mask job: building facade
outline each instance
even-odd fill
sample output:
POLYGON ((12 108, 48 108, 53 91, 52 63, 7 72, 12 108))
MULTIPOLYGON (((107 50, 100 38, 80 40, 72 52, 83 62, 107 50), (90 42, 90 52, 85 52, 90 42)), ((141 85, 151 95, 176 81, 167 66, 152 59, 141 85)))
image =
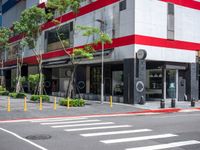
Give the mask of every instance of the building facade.
MULTIPOLYGON (((114 101, 131 104, 139 103, 143 100, 157 100, 164 99, 168 100, 173 98, 181 101, 199 98, 199 69, 198 52, 200 48, 200 2, 194 0, 190 0, 186 3, 182 0, 100 0, 86 0, 82 5, 76 19, 72 12, 67 12, 63 16, 61 29, 65 37, 68 41, 68 51, 72 50, 72 47, 84 46, 87 40, 78 33, 74 31, 74 25, 87 25, 101 28, 103 25, 96 20, 101 20, 105 26, 104 32, 108 33, 113 40, 113 44, 106 44, 104 52, 104 88, 105 100, 108 100, 108 96, 112 95, 114 101)), ((65 96, 71 73, 71 68, 68 59, 63 50, 55 33, 55 24, 48 22, 43 25, 42 34, 38 41, 43 52, 43 71, 45 75, 45 88, 47 93, 58 96, 65 96)), ((89 61, 82 60, 76 72, 76 91, 77 95, 82 95, 85 99, 100 100, 101 84, 101 47, 98 47, 94 55, 94 59, 89 61)), ((18 20, 21 12, 33 5, 46 9, 44 1, 29 0, 17 1, 14 5, 11 0, 3 0, 3 5, 2 9, 3 17, 3 26, 11 27, 14 20, 18 20)), ((6 55, 6 62, 7 66, 5 70, 6 80, 6 85, 8 89, 13 87, 11 80, 16 77, 16 56, 18 44, 21 36, 17 35, 11 38, 10 48, 6 55)), ((35 58, 31 50, 27 49, 24 53, 25 57, 22 75, 26 76, 37 73, 37 67, 35 58)), ((95 37, 88 40, 92 43, 95 37)), ((55 15, 56 19, 60 17, 55 15)))

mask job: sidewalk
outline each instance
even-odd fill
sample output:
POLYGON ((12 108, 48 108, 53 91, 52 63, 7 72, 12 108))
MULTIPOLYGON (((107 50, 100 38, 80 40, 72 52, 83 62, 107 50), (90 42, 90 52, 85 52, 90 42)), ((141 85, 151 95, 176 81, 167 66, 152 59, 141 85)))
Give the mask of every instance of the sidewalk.
MULTIPOLYGON (((11 99, 11 112, 7 112, 7 98, 6 96, 4 97, 0 97, 0 120, 24 119, 29 118, 34 118, 55 117, 70 116, 99 115, 124 114, 130 114, 141 115, 155 113, 168 113, 186 111, 184 112, 191 111, 200 110, 200 102, 197 102, 196 105, 195 109, 190 106, 190 102, 177 102, 176 104, 176 108, 169 108, 171 107, 171 103, 170 101, 166 102, 165 109, 160 109, 160 102, 158 101, 152 102, 148 102, 143 105, 135 104, 137 105, 130 105, 126 104, 114 103, 112 108, 110 108, 110 106, 108 102, 104 102, 104 104, 100 104, 100 102, 94 101, 86 101, 86 106, 84 107, 78 107, 76 108, 74 107, 67 109, 67 107, 57 105, 57 109, 53 111, 53 103, 43 103, 43 109, 41 112, 39 109, 39 103, 35 103, 28 100, 27 101, 27 108, 28 108, 27 112, 24 112, 24 103, 23 99, 11 99)), ((53 99, 53 97, 51 97, 51 102, 53 99)), ((59 98, 56 99, 59 100, 59 98)))

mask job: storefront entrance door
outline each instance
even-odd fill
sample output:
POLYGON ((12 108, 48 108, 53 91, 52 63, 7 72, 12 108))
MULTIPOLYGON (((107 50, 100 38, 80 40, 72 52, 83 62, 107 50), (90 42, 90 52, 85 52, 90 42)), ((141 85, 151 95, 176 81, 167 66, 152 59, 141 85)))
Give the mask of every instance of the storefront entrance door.
POLYGON ((165 91, 165 99, 177 99, 177 95, 178 95, 177 93, 178 89, 177 78, 178 72, 177 70, 167 69, 165 71, 165 89, 164 87, 165 91))

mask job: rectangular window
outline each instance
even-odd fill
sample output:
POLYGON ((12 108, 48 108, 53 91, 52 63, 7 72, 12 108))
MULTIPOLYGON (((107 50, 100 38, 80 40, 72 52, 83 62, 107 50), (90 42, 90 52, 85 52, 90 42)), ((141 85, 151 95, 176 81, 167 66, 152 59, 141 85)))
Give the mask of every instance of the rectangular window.
POLYGON ((91 67, 90 74, 90 93, 96 94, 100 94, 101 90, 101 67, 91 67))
POLYGON ((46 31, 45 34, 45 38, 47 45, 46 49, 48 50, 46 51, 51 51, 55 50, 62 49, 62 45, 58 37, 58 33, 60 36, 61 40, 64 40, 65 48, 68 48, 72 46, 72 36, 71 36, 73 33, 73 22, 66 24, 60 27, 61 28, 57 31, 56 29, 49 30, 51 31, 46 31))
POLYGON ((120 11, 122 11, 126 9, 126 0, 122 0, 120 3, 120 7, 119 5, 120 11))
POLYGON ((174 14, 174 4, 168 3, 168 7, 167 22, 167 38, 171 40, 174 40, 174 35, 175 23, 174 19, 175 21, 174 14))

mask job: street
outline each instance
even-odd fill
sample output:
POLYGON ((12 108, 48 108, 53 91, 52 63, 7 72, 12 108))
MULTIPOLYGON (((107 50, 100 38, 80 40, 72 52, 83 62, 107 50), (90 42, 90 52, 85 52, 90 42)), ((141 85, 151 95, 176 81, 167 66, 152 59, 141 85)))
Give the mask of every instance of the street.
POLYGON ((27 120, 18 120, 11 122, 0 122, 0 149, 3 150, 45 150, 93 150, 145 150, 158 150, 162 149, 179 150, 200 150, 200 130, 199 126, 200 122, 200 112, 188 112, 186 113, 177 113, 163 114, 145 115, 133 116, 135 115, 116 116, 102 116, 72 117, 50 118, 27 120))

